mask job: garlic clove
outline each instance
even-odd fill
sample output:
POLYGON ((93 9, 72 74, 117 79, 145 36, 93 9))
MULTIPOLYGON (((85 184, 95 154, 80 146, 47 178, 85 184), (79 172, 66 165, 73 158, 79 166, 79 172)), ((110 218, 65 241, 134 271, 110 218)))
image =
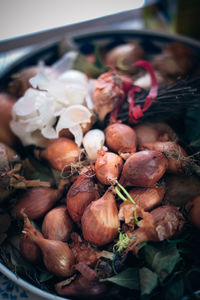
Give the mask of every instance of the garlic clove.
POLYGON ((86 133, 83 139, 83 145, 87 155, 87 157, 90 161, 94 161, 97 159, 98 155, 98 151, 104 144, 105 140, 105 136, 103 131, 98 129, 92 129, 86 133))

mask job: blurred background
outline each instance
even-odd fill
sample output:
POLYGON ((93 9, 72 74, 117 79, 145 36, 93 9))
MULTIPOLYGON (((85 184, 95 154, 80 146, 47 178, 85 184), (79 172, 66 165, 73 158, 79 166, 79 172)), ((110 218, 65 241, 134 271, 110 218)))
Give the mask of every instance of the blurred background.
POLYGON ((200 10, 200 0, 149 0, 115 0, 115 2, 103 0, 99 1, 83 0, 85 1, 73 0, 74 1, 66 0, 36 0, 32 1, 28 0, 0 0, 0 71, 6 68, 6 66, 28 52, 34 47, 46 42, 57 39, 61 39, 65 34, 80 32, 88 32, 100 29, 102 31, 108 29, 132 29, 136 30, 145 29, 180 34, 199 40, 200 38, 200 20, 199 16, 200 10))

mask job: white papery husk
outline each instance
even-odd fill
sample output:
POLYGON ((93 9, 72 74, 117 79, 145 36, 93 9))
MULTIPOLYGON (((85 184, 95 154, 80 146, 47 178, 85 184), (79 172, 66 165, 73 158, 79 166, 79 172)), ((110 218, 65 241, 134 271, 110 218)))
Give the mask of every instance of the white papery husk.
POLYGON ((91 122, 92 113, 84 106, 82 105, 72 105, 67 108, 63 110, 61 114, 58 122, 56 127, 56 131, 59 136, 59 132, 63 129, 69 129, 70 132, 74 135, 75 141, 78 146, 81 146, 82 141, 83 137, 83 133, 81 125, 91 122))

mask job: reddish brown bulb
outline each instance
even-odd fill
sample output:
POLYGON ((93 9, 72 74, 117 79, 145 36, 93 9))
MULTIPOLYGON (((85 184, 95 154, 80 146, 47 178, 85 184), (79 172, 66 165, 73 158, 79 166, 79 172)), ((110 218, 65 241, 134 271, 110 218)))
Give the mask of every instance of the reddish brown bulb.
POLYGON ((90 242, 98 246, 101 246, 112 242, 117 235, 120 224, 118 216, 118 211, 114 196, 111 190, 107 190, 107 192, 99 199, 92 202, 85 210, 81 220, 82 225, 82 229, 83 235, 85 240, 90 242))
POLYGON ((66 201, 67 208, 69 213, 71 217, 75 222, 80 223, 81 218, 87 206, 94 200, 98 198, 98 194, 95 185, 92 172, 88 172, 90 173, 81 174, 78 176, 76 180, 70 188, 67 194, 66 201))
POLYGON ((120 179, 120 183, 124 186, 152 187, 164 174, 168 165, 168 161, 162 153, 157 151, 150 151, 140 151, 132 155, 128 158, 124 164, 122 172, 120 179))
POLYGON ((64 205, 55 208, 49 211, 44 218, 42 226, 42 232, 44 236, 46 239, 55 240, 67 241, 70 237, 71 231, 72 233, 73 226, 72 222, 67 212, 67 207, 64 205))

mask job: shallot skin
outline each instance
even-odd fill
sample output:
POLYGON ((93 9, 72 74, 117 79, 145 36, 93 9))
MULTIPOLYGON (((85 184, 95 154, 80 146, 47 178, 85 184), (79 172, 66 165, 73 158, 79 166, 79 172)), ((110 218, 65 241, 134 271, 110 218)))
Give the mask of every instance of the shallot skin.
POLYGON ((110 149, 119 154, 128 153, 128 154, 137 152, 136 151, 136 135, 133 129, 130 127, 124 124, 119 123, 115 123, 108 126, 105 131, 106 143, 109 148, 110 149))
POLYGON ((184 173, 183 172, 184 167, 187 165, 185 158, 186 156, 187 158, 187 154, 183 148, 179 145, 177 143, 168 141, 169 142, 161 142, 158 141, 150 143, 145 143, 139 148, 142 150, 146 149, 151 150, 159 151, 165 153, 168 159, 168 163, 167 172, 178 174, 184 173))
POLYGON ((122 158, 118 155, 112 152, 108 152, 102 151, 101 153, 100 151, 95 164, 95 171, 97 179, 102 183, 106 185, 114 184, 118 178, 121 172, 123 164, 123 162, 122 158))
POLYGON ((74 141, 70 139, 61 137, 53 141, 52 142, 47 148, 41 151, 40 156, 43 159, 47 160, 53 168, 59 171, 64 171, 69 170, 72 163, 76 163, 79 159, 81 154, 81 150, 80 149, 74 141))
POLYGON ((168 161, 162 153, 157 151, 151 151, 148 150, 144 151, 140 151, 133 154, 128 158, 124 164, 119 182, 124 186, 152 187, 164 174, 168 165, 168 161))
POLYGON ((64 205, 55 208, 49 211, 44 218, 42 225, 42 232, 45 238, 52 240, 56 240, 67 241, 70 237, 70 233, 72 232, 73 226, 72 222, 67 212, 67 207, 64 205))
POLYGON ((92 202, 85 210, 81 220, 82 226, 82 232, 85 240, 94 244, 100 246, 107 244, 113 241, 116 236, 118 232, 118 228, 120 227, 120 224, 118 216, 118 211, 114 196, 111 191, 107 190, 107 192, 99 199, 92 202))
POLYGON ((196 226, 199 230, 200 228, 200 195, 199 195, 195 197, 188 203, 187 202, 186 208, 189 212, 188 214, 188 218, 194 226, 196 226))
POLYGON ((25 213, 29 218, 33 220, 42 217, 46 212, 52 208, 54 204, 58 201, 62 193, 62 191, 58 189, 47 188, 43 187, 36 187, 28 190, 24 192, 19 200, 14 207, 12 213, 14 217, 19 219, 23 219, 24 217, 23 213, 25 213))
POLYGON ((94 179, 88 174, 80 174, 77 178, 76 180, 70 188, 67 194, 66 201, 67 208, 70 215, 74 222, 79 223, 86 207, 94 200, 97 199, 97 191, 95 185, 94 179))
POLYGON ((158 242, 170 238, 179 232, 180 232, 184 224, 184 220, 183 216, 179 211, 177 207, 173 206, 160 206, 152 211, 151 213, 145 213, 143 220, 139 222, 139 228, 132 232, 127 232, 128 236, 132 239, 132 242, 127 249, 127 251, 133 250, 136 254, 138 250, 137 245, 142 242, 147 241, 158 242))

